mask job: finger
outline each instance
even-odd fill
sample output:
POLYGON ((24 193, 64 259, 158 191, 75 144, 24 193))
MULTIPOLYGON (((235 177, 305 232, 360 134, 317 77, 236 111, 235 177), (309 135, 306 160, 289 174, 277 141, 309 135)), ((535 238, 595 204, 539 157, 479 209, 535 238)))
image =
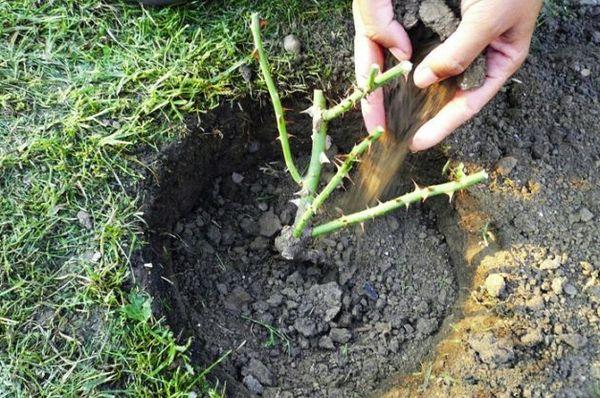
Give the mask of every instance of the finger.
POLYGON ((417 86, 421 88, 425 88, 432 84, 449 77, 461 74, 485 48, 499 33, 494 29, 490 27, 486 27, 485 21, 476 21, 476 18, 464 18, 455 32, 445 41, 431 52, 416 68, 414 74, 414 81, 417 86))
POLYGON ((412 55, 412 45, 409 37, 406 31, 398 21, 392 20, 388 25, 378 30, 370 36, 371 39, 387 49, 400 61, 409 60, 412 55))
MULTIPOLYGON (((375 43, 363 35, 357 35, 354 42, 355 48, 355 68, 358 85, 362 87, 367 79, 373 64, 378 64, 381 70, 383 63, 383 56, 381 48, 375 43)), ((367 131, 371 131, 377 127, 381 126, 385 126, 385 115, 382 89, 378 89, 361 101, 361 109, 367 131)))
POLYGON ((392 6, 390 0, 355 0, 353 3, 353 12, 356 31, 357 34, 362 34, 373 41, 388 49, 397 59, 401 61, 410 59, 412 54, 412 45, 408 35, 400 23, 395 18, 394 11, 392 6))
POLYGON ((457 128, 478 113, 493 97, 500 89, 505 82, 515 71, 521 63, 520 57, 512 58, 492 48, 487 53, 487 75, 483 86, 475 90, 459 91, 451 101, 433 118, 422 126, 413 137, 409 146, 412 151, 418 151, 427 149, 437 144, 457 128))

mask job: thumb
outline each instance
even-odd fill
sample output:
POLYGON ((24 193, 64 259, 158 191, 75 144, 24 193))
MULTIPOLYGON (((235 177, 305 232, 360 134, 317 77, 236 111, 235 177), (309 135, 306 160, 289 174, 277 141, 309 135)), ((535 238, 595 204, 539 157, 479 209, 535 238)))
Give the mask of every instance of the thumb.
POLYGON ((496 38, 499 34, 494 27, 487 23, 481 18, 470 18, 465 15, 457 30, 445 41, 431 52, 416 68, 414 74, 414 81, 415 85, 421 88, 425 88, 432 84, 450 77, 458 75, 464 72, 473 61, 487 46, 490 42, 496 38))

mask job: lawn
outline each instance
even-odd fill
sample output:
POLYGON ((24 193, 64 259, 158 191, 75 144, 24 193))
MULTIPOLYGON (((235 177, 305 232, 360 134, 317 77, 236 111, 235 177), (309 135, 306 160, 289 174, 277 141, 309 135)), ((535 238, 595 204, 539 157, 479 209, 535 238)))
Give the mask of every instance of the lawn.
POLYGON ((191 366, 186 341, 178 340, 162 321, 151 316, 150 297, 136 288, 130 272, 131 256, 144 245, 144 216, 140 211, 151 158, 167 143, 186 134, 185 116, 198 117, 220 103, 249 95, 264 95, 264 87, 254 74, 252 83, 245 81, 238 67, 254 62, 248 23, 250 12, 257 11, 270 21, 265 32, 277 79, 285 93, 306 91, 308 86, 332 75, 335 54, 324 55, 307 47, 303 68, 296 68, 278 44, 283 35, 294 32, 307 41, 299 27, 309 24, 343 20, 349 16, 349 5, 342 1, 289 1, 284 4, 246 0, 193 2, 185 6, 157 9, 116 1, 74 0, 13 0, 0 3, 0 319, 0 397, 133 396, 190 396, 189 392, 219 397, 222 385, 204 378, 212 365, 191 366))

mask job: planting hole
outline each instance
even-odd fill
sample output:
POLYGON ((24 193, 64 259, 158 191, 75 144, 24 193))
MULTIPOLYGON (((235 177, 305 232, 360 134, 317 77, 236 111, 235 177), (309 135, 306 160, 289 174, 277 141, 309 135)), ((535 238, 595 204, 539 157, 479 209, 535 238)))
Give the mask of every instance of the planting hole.
MULTIPOLYGON (((360 397, 382 388, 397 374, 413 371, 435 346, 443 320, 452 312, 458 297, 458 280, 446 238, 436 226, 455 222, 448 198, 435 198, 364 224, 364 229, 352 228, 314 241, 311 248, 324 253, 325 264, 290 262, 281 258, 272 244, 282 226, 292 224, 296 208, 289 201, 298 188, 283 168, 270 108, 248 102, 222 107, 203 117, 187 138, 163 151, 156 165, 148 195, 146 215, 150 245, 141 262, 153 265, 139 268, 136 275, 155 297, 154 302, 176 332, 193 339, 198 362, 205 366, 231 351, 218 367, 217 377, 228 386, 229 396, 245 396, 253 393, 265 396, 360 397)), ((398 192, 412 190, 411 177, 425 184, 443 182, 441 171, 445 158, 430 154, 408 159, 399 178, 398 192)), ((345 154, 360 135, 361 118, 355 112, 332 126, 334 150, 345 154)), ((292 133, 302 138, 310 128, 310 118, 305 115, 288 115, 292 133)), ((294 152, 302 169, 309 154, 308 138, 295 140, 294 152)), ((340 189, 316 220, 326 221, 337 214, 335 208, 344 196, 340 189)), ((288 109, 303 110, 308 104, 297 101, 285 104, 288 109)), ((332 170, 325 168, 324 177, 332 170)))

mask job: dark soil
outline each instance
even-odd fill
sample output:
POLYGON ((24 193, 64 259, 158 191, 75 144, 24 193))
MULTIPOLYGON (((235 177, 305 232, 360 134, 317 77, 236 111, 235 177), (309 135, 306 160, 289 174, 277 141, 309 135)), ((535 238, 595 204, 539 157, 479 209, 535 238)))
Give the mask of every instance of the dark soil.
MULTIPOLYGON (((324 264, 291 263, 281 260, 271 245, 279 229, 290 222, 295 208, 287 202, 294 191, 279 159, 272 115, 251 102, 223 107, 191 128, 194 132, 180 144, 169 147, 155 165, 157 184, 149 188, 147 217, 151 244, 139 263, 153 263, 135 273, 156 297, 157 309, 179 333, 194 338, 199 363, 208 364, 231 350, 217 372, 232 397, 261 391, 263 396, 312 397, 324 396, 455 397, 581 397, 598 396, 600 383, 600 243, 597 219, 600 214, 600 132, 598 128, 598 52, 600 6, 571 6, 566 15, 544 17, 525 66, 482 113, 443 144, 445 156, 494 171, 489 185, 473 188, 450 205, 440 197, 365 225, 365 230, 349 230, 315 242, 313 248, 324 253, 324 264)), ((398 183, 400 192, 409 189, 410 175, 422 184, 438 183, 445 158, 432 152, 409 158, 398 183)), ((358 136, 346 134, 361 122, 355 113, 341 125, 333 125, 335 152, 345 153, 358 136)), ((306 153, 310 119, 290 114, 292 130, 300 139, 294 153, 306 153)), ((285 106, 299 111, 307 106, 294 100, 285 106)), ((333 204, 322 219, 336 214, 333 204)))
POLYGON ((323 252, 325 264, 295 263, 281 259, 273 250, 273 239, 283 226, 293 221, 295 207, 287 201, 295 191, 287 175, 265 164, 262 168, 245 170, 213 180, 208 189, 207 203, 187 218, 177 223, 169 250, 175 273, 174 277, 189 315, 194 321, 194 332, 210 356, 215 359, 233 349, 223 366, 245 384, 250 391, 268 396, 361 396, 380 386, 381 382, 397 371, 412 368, 414 361, 423 357, 431 343, 431 336, 438 328, 457 296, 456 282, 443 237, 435 228, 435 213, 418 207, 369 224, 364 232, 353 230, 315 241, 313 248, 323 252))

